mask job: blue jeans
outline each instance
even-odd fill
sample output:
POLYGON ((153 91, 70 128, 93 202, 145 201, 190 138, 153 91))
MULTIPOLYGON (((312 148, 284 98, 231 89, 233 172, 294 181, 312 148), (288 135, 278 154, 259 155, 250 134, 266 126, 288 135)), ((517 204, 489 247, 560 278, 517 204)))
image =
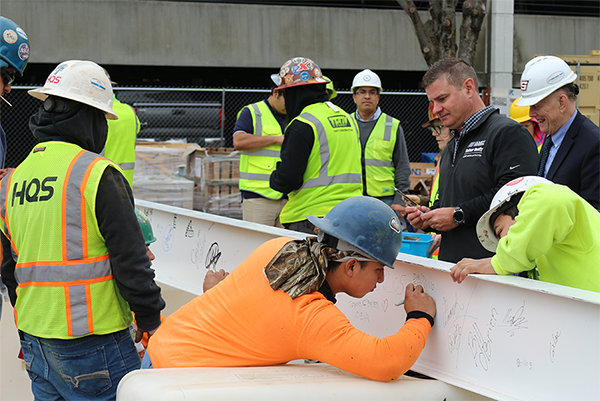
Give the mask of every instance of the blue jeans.
POLYGON ((22 332, 21 344, 27 371, 32 382, 32 390, 35 400, 115 400, 118 382, 129 372, 140 368, 141 362, 128 328, 114 333, 105 335, 92 335, 70 340, 48 339, 37 337, 22 332))

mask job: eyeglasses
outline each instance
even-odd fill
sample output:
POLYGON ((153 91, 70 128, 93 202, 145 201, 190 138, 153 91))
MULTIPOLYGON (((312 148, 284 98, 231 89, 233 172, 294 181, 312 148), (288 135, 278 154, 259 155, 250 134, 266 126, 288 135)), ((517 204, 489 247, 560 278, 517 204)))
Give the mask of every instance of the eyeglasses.
POLYGON ((430 126, 429 128, 432 132, 434 134, 440 135, 442 132, 443 126, 430 126))
POLYGON ((367 90, 364 89, 360 89, 356 91, 356 95, 357 94, 361 96, 365 96, 368 92, 369 96, 374 96, 379 94, 377 89, 371 89, 367 91, 367 90))
POLYGON ((4 81, 4 85, 9 86, 7 85, 11 85, 14 81, 15 79, 15 75, 14 74, 10 74, 7 70, 3 69, 2 68, 1 73, 2 78, 4 81))

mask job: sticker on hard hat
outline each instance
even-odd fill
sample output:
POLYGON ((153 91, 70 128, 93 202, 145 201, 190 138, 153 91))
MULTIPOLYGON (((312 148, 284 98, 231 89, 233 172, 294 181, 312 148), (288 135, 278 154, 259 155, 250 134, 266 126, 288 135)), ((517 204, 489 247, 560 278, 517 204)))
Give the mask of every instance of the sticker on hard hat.
POLYGON ((527 87, 528 87, 529 80, 522 80, 520 85, 521 91, 527 91, 527 87))
POLYGON ((300 79, 304 81, 308 81, 310 78, 310 74, 306 71, 304 71, 300 73, 300 79))
POLYGON ((321 72, 319 68, 314 68, 313 72, 316 77, 320 77, 322 76, 321 72))
POLYGON ((367 75, 366 74, 363 78, 364 81, 369 81, 371 80, 371 76, 367 75))
POLYGON ((26 43, 22 43, 19 47, 18 50, 18 55, 20 59, 24 61, 25 60, 29 58, 29 47, 26 43))
POLYGON ((291 75, 286 75, 285 78, 285 82, 286 84, 289 83, 293 82, 293 76, 291 75))
POLYGON ((16 34, 13 30, 9 29, 3 32, 3 38, 6 43, 11 44, 15 43, 16 42, 18 38, 16 34))
POLYGON ((18 28, 17 26, 16 31, 23 39, 28 40, 28 38, 25 32, 19 27, 18 28))
POLYGON ((93 86, 95 86, 100 89, 102 90, 106 90, 106 88, 100 80, 96 78, 92 78, 90 82, 93 86))
POLYGON ((515 185, 519 183, 525 179, 525 177, 520 177, 513 180, 506 184, 506 186, 511 186, 515 185))
POLYGON ((547 82, 549 84, 553 84, 559 82, 563 79, 564 75, 564 72, 562 71, 556 71, 548 77, 547 82))
POLYGON ((292 73, 294 73, 294 74, 299 72, 306 71, 310 70, 311 68, 312 67, 310 62, 301 62, 294 66, 292 68, 292 73))
POLYGON ((390 219, 389 224, 390 228, 397 233, 400 233, 400 225, 396 217, 394 217, 390 219))

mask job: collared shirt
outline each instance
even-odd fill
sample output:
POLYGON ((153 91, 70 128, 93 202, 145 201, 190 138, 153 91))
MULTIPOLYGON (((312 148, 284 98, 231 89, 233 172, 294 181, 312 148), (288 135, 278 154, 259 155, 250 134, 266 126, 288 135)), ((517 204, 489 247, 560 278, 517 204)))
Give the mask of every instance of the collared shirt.
POLYGON ((461 131, 455 130, 450 130, 456 141, 454 149, 453 158, 453 164, 454 164, 459 143, 460 139, 474 127, 475 127, 481 118, 489 112, 495 111, 495 107, 491 106, 488 106, 476 112, 472 115, 463 123, 461 131))
POLYGON ((547 160, 544 169, 544 176, 545 178, 555 158, 559 148, 565 136, 576 116, 577 112, 576 109, 573 114, 567 122, 567 123, 560 128, 551 136, 553 144, 549 151, 547 160))
MULTIPOLYGON (((372 117, 368 120, 371 121, 376 120, 381 116, 382 112, 379 106, 378 106, 376 111, 372 117)), ((360 115, 357 109, 355 113, 355 114, 357 121, 366 122, 360 115)))

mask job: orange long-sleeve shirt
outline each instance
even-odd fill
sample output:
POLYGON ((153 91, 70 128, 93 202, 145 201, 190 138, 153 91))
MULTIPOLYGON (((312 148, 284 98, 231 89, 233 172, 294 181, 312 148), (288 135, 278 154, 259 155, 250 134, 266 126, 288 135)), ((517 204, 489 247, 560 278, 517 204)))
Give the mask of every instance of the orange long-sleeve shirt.
POLYGON ((373 380, 393 381, 403 374, 414 364, 425 345, 426 339, 431 329, 429 322, 424 318, 408 320, 398 333, 384 338, 373 337, 353 327, 343 313, 320 293, 315 292, 293 299, 282 290, 272 291, 264 274, 263 269, 290 238, 279 238, 266 242, 257 249, 223 281, 213 288, 180 308, 167 318, 150 340, 148 350, 154 368, 191 367, 259 366, 282 364, 297 359, 310 359, 322 361, 342 369, 373 380))

